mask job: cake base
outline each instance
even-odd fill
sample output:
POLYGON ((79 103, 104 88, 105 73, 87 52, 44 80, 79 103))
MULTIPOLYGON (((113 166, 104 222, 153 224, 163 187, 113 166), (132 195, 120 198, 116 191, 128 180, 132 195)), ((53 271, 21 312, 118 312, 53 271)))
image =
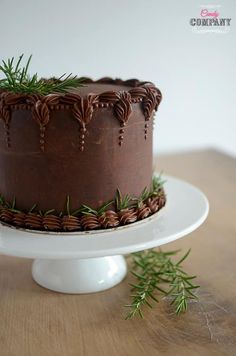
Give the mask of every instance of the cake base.
POLYGON ((98 292, 112 287, 121 282, 126 274, 126 264, 124 258, 119 256, 163 245, 189 234, 200 226, 207 217, 209 206, 207 199, 201 191, 188 183, 166 175, 166 193, 168 197, 167 204, 161 212, 135 223, 112 229, 67 233, 43 232, 17 229, 0 224, 0 252, 7 255, 36 259, 33 265, 33 278, 39 285, 55 291, 66 293, 89 293, 98 292))
POLYGON ((62 260, 48 259, 37 259, 33 262, 32 271, 33 279, 40 285, 48 289, 64 293, 75 294, 92 293, 102 291, 110 288, 121 282, 127 274, 127 266, 124 257, 119 255, 117 256, 108 256, 99 258, 62 260))

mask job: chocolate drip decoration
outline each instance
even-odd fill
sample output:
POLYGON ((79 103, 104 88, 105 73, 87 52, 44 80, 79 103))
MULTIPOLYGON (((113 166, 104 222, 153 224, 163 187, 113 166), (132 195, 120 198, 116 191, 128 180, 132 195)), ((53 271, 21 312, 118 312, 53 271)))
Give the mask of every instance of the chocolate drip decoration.
POLYGON ((45 128, 47 124, 49 121, 49 109, 46 103, 41 102, 43 101, 38 100, 35 105, 33 112, 34 117, 39 124, 40 128, 40 147, 41 151, 44 151, 45 139, 44 140, 45 134, 45 128))
POLYGON ((156 106, 156 97, 154 93, 151 89, 151 88, 148 87, 146 88, 147 96, 144 97, 142 104, 144 114, 145 118, 146 121, 150 120, 150 118, 156 106))
POLYGON ((25 104, 26 102, 27 96, 22 94, 10 93, 9 91, 5 97, 5 101, 6 105, 10 105, 25 104))
POLYGON ((129 90, 129 92, 132 97, 132 99, 136 99, 137 101, 141 101, 144 96, 145 98, 146 92, 145 88, 141 87, 135 87, 137 88, 133 88, 129 90))
POLYGON ((114 108, 114 112, 116 116, 120 122, 121 128, 119 131, 119 145, 121 146, 123 142, 124 136, 124 127, 127 123, 131 114, 132 110, 131 103, 131 96, 129 92, 127 92, 123 91, 125 92, 120 92, 120 94, 119 101, 115 104, 114 108))
POLYGON ((84 149, 85 140, 85 136, 87 129, 86 130, 86 125, 91 121, 93 112, 93 104, 94 104, 99 101, 98 100, 98 96, 97 95, 89 94, 88 96, 83 98, 79 97, 73 108, 73 114, 77 121, 79 122, 80 126, 80 131, 79 129, 80 135, 80 150, 83 151, 84 149))
POLYGON ((28 213, 25 219, 25 226, 32 229, 41 229, 43 228, 42 221, 42 217, 40 215, 33 213, 28 213))
POLYGON ((42 220, 42 224, 45 230, 58 231, 61 229, 61 221, 60 217, 57 216, 53 214, 49 214, 45 216, 44 216, 42 220))
MULTIPOLYGON (((143 98, 142 103, 142 107, 145 118, 145 121, 147 121, 149 121, 155 109, 156 111, 161 100, 161 94, 155 87, 151 86, 146 86, 145 91, 146 89, 146 94, 143 98)), ((145 140, 147 139, 148 127, 148 126, 147 122, 145 123, 144 132, 144 136, 145 140)))
POLYGON ((7 148, 10 148, 11 144, 10 143, 10 124, 11 114, 9 105, 7 105, 6 100, 9 95, 10 97, 10 94, 8 93, 2 93, 0 99, 0 117, 3 121, 4 122, 5 132, 6 142, 7 148))
MULTIPOLYGON (((121 147, 124 139, 124 129, 132 112, 132 108, 131 104, 140 103, 146 121, 149 121, 154 110, 156 111, 161 100, 161 92, 151 82, 141 82, 136 79, 132 79, 124 81, 119 78, 114 79, 107 77, 94 81, 89 78, 84 78, 84 84, 98 83, 127 86, 127 90, 123 91, 108 91, 98 94, 89 94, 84 97, 74 93, 49 94, 44 96, 36 94, 18 94, 4 91, 0 91, 0 117, 4 122, 7 147, 10 147, 10 127, 11 109, 20 110, 32 110, 34 118, 39 125, 40 129, 40 149, 43 153, 45 149, 45 131, 50 118, 50 110, 65 109, 72 110, 74 116, 79 123, 79 147, 82 152, 84 150, 85 140, 87 129, 86 127, 92 118, 94 109, 106 108, 113 107, 114 113, 120 123, 119 137, 118 142, 121 147)), ((148 129, 148 124, 145 122, 144 133, 144 138, 147 139, 148 129)))
POLYGON ((120 97, 119 94, 119 93, 112 91, 107 91, 109 92, 105 92, 99 95, 99 102, 112 104, 112 105, 118 101, 120 97))
POLYGON ((67 93, 69 94, 66 94, 60 97, 60 103, 63 104, 68 105, 72 105, 72 106, 79 101, 80 101, 81 98, 80 95, 72 93, 67 93))
POLYGON ((119 100, 114 107, 114 111, 116 116, 122 125, 124 125, 127 123, 132 111, 131 104, 131 96, 129 92, 122 91, 124 92, 120 92, 119 99, 119 100))
POLYGON ((80 221, 78 217, 70 215, 67 215, 62 218, 62 226, 64 231, 76 231, 81 229, 80 221))
POLYGON ((40 97, 36 95, 32 95, 30 99, 30 100, 35 101, 33 109, 33 116, 36 121, 39 125, 40 129, 40 148, 42 152, 44 152, 45 146, 45 135, 46 125, 47 125, 49 121, 50 115, 49 105, 57 105, 59 101, 59 95, 55 94, 50 94, 48 95, 40 98, 40 97))
POLYGON ((99 221, 102 227, 105 228, 115 227, 119 225, 119 218, 118 214, 115 211, 109 210, 107 211, 106 211, 100 216, 99 217, 99 221))
POLYGON ((144 219, 148 217, 151 213, 151 209, 144 203, 141 203, 141 204, 137 211, 137 216, 138 220, 144 219))
POLYGON ((146 123, 145 122, 144 135, 145 141, 147 139, 148 127, 149 125, 146 123))
POLYGON ((137 222, 137 214, 135 210, 136 209, 130 208, 132 209, 127 208, 126 209, 122 209, 118 214, 119 216, 120 224, 123 225, 135 222, 136 220, 137 222))
POLYGON ((84 215, 83 217, 82 215, 81 222, 80 220, 82 226, 84 230, 93 230, 101 227, 100 223, 97 216, 93 215, 84 215))

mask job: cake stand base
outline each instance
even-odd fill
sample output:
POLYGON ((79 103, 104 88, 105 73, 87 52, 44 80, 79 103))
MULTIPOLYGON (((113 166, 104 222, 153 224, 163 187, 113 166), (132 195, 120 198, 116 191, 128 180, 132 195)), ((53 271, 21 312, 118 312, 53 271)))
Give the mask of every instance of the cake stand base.
POLYGON ((77 294, 90 293, 102 291, 110 288, 121 282, 127 274, 127 266, 124 257, 119 255, 117 256, 109 256, 97 258, 81 259, 65 259, 60 260, 50 259, 38 259, 34 260, 32 268, 32 275, 34 280, 40 285, 51 290, 64 293, 77 294))

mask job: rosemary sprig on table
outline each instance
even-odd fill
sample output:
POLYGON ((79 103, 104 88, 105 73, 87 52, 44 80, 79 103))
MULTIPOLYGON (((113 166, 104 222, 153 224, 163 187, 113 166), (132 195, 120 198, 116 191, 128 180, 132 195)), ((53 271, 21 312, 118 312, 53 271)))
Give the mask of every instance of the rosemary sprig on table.
POLYGON ((32 55, 29 57, 25 65, 22 64, 23 58, 23 53, 16 62, 14 58, 6 60, 2 60, 2 64, 0 66, 0 76, 1 74, 5 77, 0 80, 0 90, 5 90, 10 92, 26 94, 35 94, 46 95, 52 93, 61 93, 65 92, 70 88, 75 88, 81 86, 83 82, 83 78, 78 78, 69 73, 69 75, 64 74, 58 78, 47 79, 39 78, 37 72, 31 76, 29 74, 29 68, 32 57, 32 55))
POLYGON ((198 299, 194 292, 199 286, 193 284, 192 281, 197 276, 190 276, 182 269, 182 262, 188 257, 190 250, 179 260, 175 263, 172 259, 179 251, 164 252, 160 249, 156 251, 152 249, 146 251, 138 252, 132 254, 133 261, 131 272, 136 279, 136 283, 131 284, 132 292, 131 297, 132 303, 124 306, 130 309, 125 319, 132 319, 136 314, 143 318, 143 309, 145 305, 152 308, 153 301, 158 302, 160 298, 168 296, 171 300, 171 305, 174 305, 176 314, 179 314, 187 310, 188 302, 193 299, 198 299))

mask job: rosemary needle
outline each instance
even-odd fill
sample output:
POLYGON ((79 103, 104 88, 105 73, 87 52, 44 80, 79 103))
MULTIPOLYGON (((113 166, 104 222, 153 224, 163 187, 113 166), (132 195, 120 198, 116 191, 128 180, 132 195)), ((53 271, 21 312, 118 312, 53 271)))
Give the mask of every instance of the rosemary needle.
POLYGON ((22 64, 24 55, 22 54, 17 61, 13 58, 6 60, 2 60, 2 64, 0 66, 0 75, 3 75, 3 79, 0 80, 0 90, 4 90, 15 93, 30 94, 34 94, 45 95, 53 93, 61 93, 65 92, 70 88, 75 88, 81 86, 83 82, 83 78, 78 78, 70 74, 68 75, 64 74, 58 78, 54 78, 48 79, 38 78, 38 74, 36 73, 31 76, 29 74, 29 68, 32 57, 32 55, 30 55, 25 65, 22 64))
POLYGON ((170 304, 174 306, 177 315, 187 310, 188 302, 193 299, 198 299, 194 292, 199 287, 192 282, 197 276, 190 276, 183 270, 182 263, 188 256, 190 252, 190 250, 176 262, 171 259, 180 251, 175 251, 165 252, 160 249, 158 250, 151 249, 146 251, 138 252, 132 254, 132 263, 131 272, 137 281, 129 286, 131 286, 131 303, 124 306, 130 309, 126 315, 126 319, 130 319, 137 315, 143 318, 143 308, 146 306, 152 309, 153 305, 153 302, 158 302, 162 297, 169 296, 171 300, 170 304))

